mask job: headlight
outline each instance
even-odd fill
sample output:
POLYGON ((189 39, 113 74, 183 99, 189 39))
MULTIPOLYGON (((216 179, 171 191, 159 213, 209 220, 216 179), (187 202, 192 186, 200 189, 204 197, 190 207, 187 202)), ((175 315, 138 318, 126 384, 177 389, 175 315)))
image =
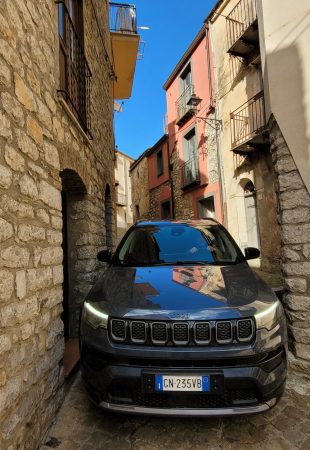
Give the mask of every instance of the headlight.
POLYGON ((108 315, 103 312, 96 307, 96 304, 88 303, 90 302, 85 302, 83 307, 82 316, 82 320, 83 320, 89 324, 92 328, 96 329, 100 327, 102 328, 107 329, 108 323, 108 315))
POLYGON ((278 300, 262 312, 256 314, 255 317, 257 329, 264 328, 268 330, 270 330, 275 327, 281 318, 283 314, 283 309, 281 304, 279 300, 278 300))

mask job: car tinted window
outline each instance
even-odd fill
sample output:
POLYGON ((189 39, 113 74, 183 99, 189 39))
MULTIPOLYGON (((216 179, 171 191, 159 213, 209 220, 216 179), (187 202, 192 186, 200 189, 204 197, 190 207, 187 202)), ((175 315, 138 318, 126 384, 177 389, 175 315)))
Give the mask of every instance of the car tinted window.
POLYGON ((217 225, 207 225, 199 226, 184 224, 165 224, 165 226, 160 226, 150 225, 133 228, 122 243, 117 251, 113 261, 115 263, 129 265, 148 265, 182 263, 232 264, 239 262, 244 260, 240 251, 224 229, 217 225))

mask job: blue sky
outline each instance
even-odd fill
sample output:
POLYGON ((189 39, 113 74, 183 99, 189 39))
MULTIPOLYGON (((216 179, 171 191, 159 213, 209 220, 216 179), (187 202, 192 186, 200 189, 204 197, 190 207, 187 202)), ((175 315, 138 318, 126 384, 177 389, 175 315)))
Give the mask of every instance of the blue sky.
POLYGON ((119 150, 136 159, 144 150, 153 145, 163 134, 163 123, 166 110, 166 103, 165 92, 162 87, 175 66, 200 29, 206 16, 215 4, 217 0, 156 0, 136 0, 131 3, 136 3, 138 26, 148 26, 151 30, 139 30, 139 34, 145 42, 144 59, 137 62, 132 95, 130 99, 124 101, 122 113, 115 113, 115 142, 119 150))

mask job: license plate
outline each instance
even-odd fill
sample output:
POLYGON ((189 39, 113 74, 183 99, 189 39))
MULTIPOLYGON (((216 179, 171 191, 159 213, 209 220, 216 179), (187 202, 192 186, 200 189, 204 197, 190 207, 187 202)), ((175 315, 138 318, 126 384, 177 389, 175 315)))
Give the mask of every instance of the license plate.
POLYGON ((210 375, 194 376, 196 375, 155 375, 155 390, 159 392, 167 391, 182 392, 208 392, 211 390, 210 375))

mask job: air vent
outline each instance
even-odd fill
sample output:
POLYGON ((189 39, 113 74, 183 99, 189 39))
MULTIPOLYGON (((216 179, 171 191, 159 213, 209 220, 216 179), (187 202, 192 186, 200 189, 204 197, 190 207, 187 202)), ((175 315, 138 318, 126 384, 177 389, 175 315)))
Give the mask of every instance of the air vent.
POLYGON ((168 339, 168 335, 167 324, 164 322, 155 322, 151 324, 151 339, 154 344, 164 344, 166 343, 168 339))
POLYGON ((232 341, 232 326, 231 322, 227 321, 221 321, 216 323, 216 341, 221 344, 228 343, 232 341))
POLYGON ((180 345, 184 344, 183 345, 188 343, 189 339, 189 327, 188 323, 173 323, 172 328, 172 338, 174 343, 180 345))
POLYGON ((196 322, 194 328, 194 339, 197 344, 206 344, 210 343, 211 339, 211 337, 210 326, 208 322, 196 322))
POLYGON ((142 321, 132 321, 130 325, 131 330, 130 330, 132 342, 137 343, 144 343, 146 340, 146 323, 142 321))
POLYGON ((237 323, 237 337, 238 341, 243 342, 247 342, 251 340, 253 336, 254 330, 253 321, 250 319, 242 319, 244 320, 239 320, 237 323))
POLYGON ((111 334, 112 338, 116 341, 125 341, 126 337, 126 324, 124 320, 114 319, 112 319, 111 322, 111 334))

